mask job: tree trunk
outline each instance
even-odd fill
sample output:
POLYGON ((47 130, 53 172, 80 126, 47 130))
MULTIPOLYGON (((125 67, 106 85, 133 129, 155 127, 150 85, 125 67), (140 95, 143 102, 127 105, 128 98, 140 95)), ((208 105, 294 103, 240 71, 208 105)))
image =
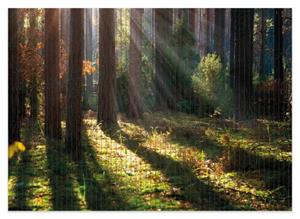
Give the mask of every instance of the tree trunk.
POLYGON ((67 110, 66 133, 66 147, 76 161, 80 160, 82 157, 81 134, 81 102, 82 98, 81 96, 82 82, 83 48, 83 36, 84 32, 83 25, 83 9, 71 9, 71 13, 70 24, 71 28, 70 43, 69 68, 67 94, 67 110))
POLYGON ((115 54, 115 22, 114 9, 100 9, 100 29, 99 27, 100 46, 99 50, 100 56, 100 71, 99 84, 98 107, 98 122, 101 122, 104 127, 108 127, 112 125, 116 124, 117 120, 116 111, 116 77, 115 54))
MULTIPOLYGON (((37 91, 38 93, 37 85, 38 87, 37 80, 37 72, 34 70, 36 70, 33 66, 32 68, 30 86, 31 91, 30 92, 30 119, 31 117, 32 121, 36 121, 37 120, 38 112, 38 100, 37 91)), ((30 25, 29 34, 29 46, 33 51, 36 44, 36 37, 34 33, 35 33, 36 29, 36 22, 35 10, 37 9, 30 9, 29 20, 30 25)), ((32 62, 32 65, 36 65, 36 63, 32 62)))
POLYGON ((225 30, 225 9, 215 9, 215 33, 214 37, 215 45, 215 50, 217 54, 220 58, 222 63, 224 63, 224 48, 225 30))
POLYGON ((60 52, 59 43, 59 9, 45 9, 45 135, 50 138, 57 139, 61 139, 61 122, 60 99, 59 66, 59 50, 60 52))
POLYGON ((9 9, 9 58, 9 82, 8 86, 9 90, 8 89, 9 99, 9 144, 11 144, 15 141, 20 139, 20 122, 19 115, 20 117, 19 111, 19 74, 17 68, 17 48, 18 44, 17 25, 17 9, 9 9))
POLYGON ((283 24, 282 13, 283 9, 275 9, 274 22, 274 42, 275 46, 274 51, 274 78, 278 84, 277 88, 276 88, 274 97, 275 99, 275 108, 276 106, 275 113, 275 117, 280 120, 283 119, 284 115, 283 92, 282 94, 283 89, 282 82, 284 81, 283 62, 283 39, 282 28, 283 24))
POLYGON ((128 77, 129 83, 129 92, 128 90, 129 95, 128 97, 129 101, 128 112, 128 117, 136 119, 142 117, 142 109, 140 101, 140 80, 142 60, 141 59, 142 34, 142 21, 143 9, 130 9, 130 37, 129 60, 129 79, 128 77))
POLYGON ((155 68, 156 70, 155 77, 156 103, 159 108, 165 108, 167 107, 173 110, 176 106, 175 97, 173 96, 169 86, 170 81, 168 77, 170 74, 170 55, 172 51, 170 45, 170 34, 172 31, 172 9, 155 9, 155 68))
MULTIPOLYGON (((92 21, 92 9, 85 9, 86 15, 85 20, 86 18, 86 32, 85 36, 86 44, 86 51, 85 49, 86 55, 86 59, 92 62, 93 57, 92 48, 92 37, 93 39, 92 30, 93 26, 92 21)), ((92 93, 93 89, 93 76, 92 74, 88 74, 86 77, 86 86, 87 98, 92 93)))
MULTIPOLYGON (((25 102, 27 90, 27 84, 23 71, 20 69, 23 69, 20 62, 18 57, 18 64, 17 62, 18 67, 19 81, 19 115, 20 120, 21 120, 26 117, 26 107, 25 102)), ((23 43, 24 39, 24 38, 21 33, 24 31, 24 13, 19 13, 19 15, 17 15, 18 28, 17 31, 17 40, 19 43, 23 43)), ((18 56, 19 58, 19 53, 18 56)))
POLYGON ((189 28, 191 32, 192 32, 194 37, 195 37, 195 19, 196 9, 189 9, 189 28))
POLYGON ((212 9, 205 9, 205 20, 206 18, 205 24, 205 28, 204 26, 205 30, 205 54, 204 54, 206 57, 207 53, 211 52, 210 49, 210 28, 211 30, 210 24, 210 20, 211 14, 210 16, 211 11, 210 10, 212 9))
POLYGON ((252 87, 252 74, 253 52, 253 27, 254 13, 253 9, 232 9, 231 18, 232 18, 231 25, 234 26, 232 35, 234 40, 233 59, 231 68, 234 68, 231 70, 233 81, 233 85, 235 108, 235 117, 237 120, 241 120, 250 118, 251 114, 251 104, 253 103, 252 98, 253 94, 252 87))
POLYGON ((260 80, 263 80, 265 76, 264 67, 264 56, 265 48, 264 50, 265 40, 265 20, 264 9, 261 9, 261 26, 260 30, 261 38, 260 51, 260 55, 259 72, 259 76, 260 80))
POLYGON ((282 27, 283 23, 282 18, 282 9, 275 9, 274 24, 274 39, 275 43, 274 54, 274 65, 275 63, 274 72, 274 79, 278 81, 278 82, 282 82, 284 80, 283 69, 283 40, 282 27))
POLYGON ((60 56, 59 60, 60 64, 60 87, 61 97, 60 101, 61 113, 63 119, 67 118, 66 117, 66 103, 67 83, 67 77, 69 70, 69 62, 68 57, 69 59, 70 41, 70 9, 69 9, 64 8, 60 9, 60 28, 61 26, 60 33, 60 56), (64 51, 65 53, 62 52, 64 51))

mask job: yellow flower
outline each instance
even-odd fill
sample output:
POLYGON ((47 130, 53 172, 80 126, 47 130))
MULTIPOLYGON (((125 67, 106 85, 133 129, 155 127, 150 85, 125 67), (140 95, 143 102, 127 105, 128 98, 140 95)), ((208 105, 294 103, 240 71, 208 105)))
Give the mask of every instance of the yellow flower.
POLYGON ((15 152, 15 147, 12 145, 10 145, 8 149, 8 156, 10 160, 14 155, 16 151, 15 152))
POLYGON ((14 143, 18 149, 19 151, 23 152, 27 149, 26 148, 22 142, 16 141, 14 143))
POLYGON ((10 160, 15 154, 15 153, 19 152, 23 152, 27 149, 26 148, 22 142, 17 141, 16 140, 13 144, 9 145, 8 152, 8 156, 10 160))

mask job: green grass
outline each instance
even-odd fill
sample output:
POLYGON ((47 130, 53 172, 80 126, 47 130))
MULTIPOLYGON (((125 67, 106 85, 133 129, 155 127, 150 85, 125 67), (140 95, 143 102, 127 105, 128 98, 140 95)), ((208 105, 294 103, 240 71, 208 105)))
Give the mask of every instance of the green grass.
POLYGON ((84 147, 84 158, 78 163, 73 162, 71 158, 64 153, 64 142, 46 140, 37 125, 26 124, 22 130, 22 137, 27 148, 25 152, 9 161, 9 209, 14 210, 231 210, 291 210, 291 135, 288 123, 262 120, 238 123, 229 120, 209 118, 201 118, 181 113, 155 113, 145 113, 143 119, 136 122, 128 121, 125 117, 118 121, 118 126, 110 130, 102 130, 94 118, 86 118, 84 122, 82 143, 84 147))

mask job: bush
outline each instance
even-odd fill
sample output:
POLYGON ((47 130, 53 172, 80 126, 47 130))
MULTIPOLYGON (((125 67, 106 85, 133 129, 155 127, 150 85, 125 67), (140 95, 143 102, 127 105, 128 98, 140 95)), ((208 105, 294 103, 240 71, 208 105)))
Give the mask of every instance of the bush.
POLYGON ((206 106, 209 113, 215 112, 216 110, 220 111, 224 113, 229 113, 231 96, 231 91, 227 88, 225 91, 225 72, 223 71, 223 67, 221 62, 220 57, 215 54, 207 54, 207 56, 203 57, 200 62, 195 72, 192 76, 192 84, 194 91, 199 98, 201 102, 201 107, 206 106))

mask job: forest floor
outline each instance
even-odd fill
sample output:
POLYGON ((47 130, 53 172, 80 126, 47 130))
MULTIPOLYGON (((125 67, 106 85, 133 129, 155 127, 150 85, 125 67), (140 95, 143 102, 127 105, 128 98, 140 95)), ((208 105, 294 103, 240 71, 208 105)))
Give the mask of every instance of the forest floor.
POLYGON ((213 118, 202 118, 181 113, 145 113, 143 119, 134 122, 120 116, 117 127, 103 131, 94 118, 85 116, 84 120, 83 135, 84 157, 79 163, 75 163, 65 152, 63 141, 49 141, 45 139, 41 124, 25 122, 22 129, 22 138, 26 147, 25 151, 9 161, 9 177, 8 181, 10 210, 291 210, 291 168, 292 164, 291 129, 289 123, 264 120, 254 120, 238 123, 228 120, 213 118))

